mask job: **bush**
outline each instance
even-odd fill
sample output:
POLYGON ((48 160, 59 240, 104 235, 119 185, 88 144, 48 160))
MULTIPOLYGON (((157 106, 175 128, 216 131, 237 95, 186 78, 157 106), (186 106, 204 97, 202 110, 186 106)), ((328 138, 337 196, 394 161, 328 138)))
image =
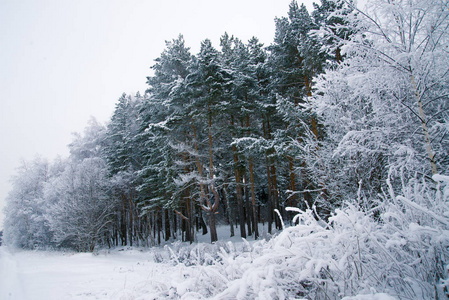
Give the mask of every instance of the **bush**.
POLYGON ((313 208, 303 211, 296 208, 288 209, 297 213, 294 220, 298 225, 287 228, 270 241, 259 241, 252 244, 244 243, 246 249, 229 244, 186 250, 170 250, 174 264, 182 265, 182 270, 172 282, 173 297, 191 293, 197 296, 238 299, 287 299, 293 297, 304 297, 310 299, 340 299, 344 297, 355 299, 389 299, 384 293, 403 299, 429 299, 437 296, 443 298, 448 286, 446 282, 449 240, 448 223, 449 177, 435 176, 438 186, 414 179, 403 185, 401 195, 396 196, 391 187, 375 210, 366 212, 351 204, 336 210, 326 223, 319 218, 313 208))

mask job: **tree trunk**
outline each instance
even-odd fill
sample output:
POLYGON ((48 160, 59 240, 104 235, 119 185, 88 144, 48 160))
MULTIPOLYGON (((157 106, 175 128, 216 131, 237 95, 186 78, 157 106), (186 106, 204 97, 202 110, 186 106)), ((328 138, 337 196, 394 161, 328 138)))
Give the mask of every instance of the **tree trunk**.
MULTIPOLYGON (((183 220, 184 225, 184 229, 186 237, 185 240, 190 242, 192 244, 194 241, 194 223, 193 202, 191 198, 191 194, 190 187, 187 187, 185 191, 183 192, 184 194, 184 202, 185 210, 187 215, 187 219, 183 220)), ((188 166, 189 158, 188 153, 184 153, 185 168, 184 169, 185 174, 189 174, 191 170, 188 166)), ((195 140, 196 138, 196 131, 195 133, 195 140)))
MULTIPOLYGON (((277 179, 276 174, 276 168, 273 162, 271 165, 272 182, 273 188, 273 210, 276 209, 280 210, 278 195, 277 179)), ((278 229, 282 229, 282 226, 280 221, 278 217, 275 216, 275 220, 276 228, 278 229)))
POLYGON ((184 215, 188 215, 187 209, 184 207, 182 210, 181 215, 182 213, 181 220, 181 224, 182 240, 183 242, 190 241, 190 236, 189 223, 189 219, 184 215))
POLYGON ((161 243, 161 239, 162 223, 162 216, 160 212, 160 209, 158 208, 156 213, 157 231, 157 235, 158 245, 162 244, 161 243))
POLYGON ((128 226, 129 236, 129 243, 132 248, 133 245, 133 240, 134 236, 133 231, 134 222, 133 217, 133 204, 132 197, 130 194, 129 203, 129 222, 128 226))
MULTIPOLYGON (((195 155, 195 161, 197 166, 198 172, 201 178, 203 177, 203 169, 198 157, 199 153, 197 138, 196 127, 193 120, 192 121, 192 128, 194 137, 194 141, 195 155)), ((204 201, 204 200, 206 196, 205 193, 205 189, 204 185, 202 181, 199 182, 200 188, 200 202, 202 206, 204 201)))
POLYGON ((253 232, 252 227, 252 219, 251 206, 249 193, 248 184, 248 177, 246 172, 245 172, 244 176, 245 188, 244 186, 245 200, 245 204, 246 222, 248 230, 248 235, 251 236, 253 232))
MULTIPOLYGON (((268 155, 268 150, 265 154, 267 178, 268 193, 267 210, 268 233, 272 234, 273 213, 273 208, 272 203, 273 199, 273 195, 270 168, 270 163, 268 155)), ((267 129, 269 121, 267 116, 267 126, 264 121, 263 126, 264 138, 268 140, 272 137, 271 136, 267 129)))
MULTIPOLYGON (((206 193, 204 184, 200 181, 199 183, 201 192, 200 201, 202 208, 208 213, 209 217, 209 223, 211 235, 211 242, 217 241, 216 225, 215 218, 215 213, 218 208, 219 200, 218 194, 216 195, 216 193, 213 181, 213 171, 214 173, 213 164, 212 137, 212 130, 211 128, 212 124, 212 120, 209 105, 209 129, 208 133, 209 149, 209 178, 211 182, 210 187, 211 191, 213 192, 215 201, 213 206, 208 197, 206 197, 206 193)), ((195 157, 198 170, 200 177, 203 177, 203 170, 200 162, 198 156, 198 148, 196 130, 194 124, 192 120, 192 125, 194 136, 194 144, 197 156, 195 157)))
POLYGON ((170 222, 169 213, 168 209, 164 209, 165 215, 165 241, 169 241, 170 239, 171 234, 170 227, 170 222))
POLYGON ((188 191, 188 193, 186 197, 186 204, 187 218, 188 218, 186 221, 186 239, 191 243, 195 242, 194 241, 194 238, 193 221, 194 216, 192 212, 192 202, 190 194, 190 191, 188 191))
POLYGON ((317 125, 316 119, 312 116, 311 119, 312 131, 317 141, 319 140, 318 130, 317 125))
POLYGON ((172 236, 173 240, 176 240, 177 238, 178 229, 177 224, 177 214, 174 212, 173 211, 170 215, 170 222, 172 229, 172 236))
POLYGON ((249 161, 250 180, 251 184, 251 199, 253 218, 253 225, 254 233, 255 233, 254 237, 256 240, 259 236, 257 217, 256 203, 255 194, 254 180, 253 163, 252 158, 250 158, 249 161))
POLYGON ((271 180, 271 176, 269 162, 267 155, 266 157, 266 164, 268 187, 268 192, 267 211, 268 233, 272 233, 273 213, 273 207, 272 203, 273 199, 273 192, 271 180))
POLYGON ((230 235, 232 238, 235 234, 234 229, 234 217, 233 210, 230 203, 229 198, 227 194, 227 184, 226 184, 223 189, 223 199, 225 204, 226 202, 226 208, 228 219, 228 220, 230 227, 230 235))
POLYGON ((297 205, 297 199, 296 201, 297 195, 295 194, 296 190, 296 183, 294 170, 293 157, 290 156, 290 155, 286 158, 288 158, 289 164, 289 171, 290 183, 290 187, 291 193, 288 198, 288 204, 291 208, 292 207, 297 205))
MULTIPOLYGON (((232 147, 233 154, 234 168, 234 172, 236 187, 236 194, 237 206, 238 216, 240 228, 240 234, 242 238, 246 238, 247 237, 245 227, 245 222, 243 206, 242 184, 241 176, 239 168, 239 161, 237 152, 237 148, 234 144, 232 147)), ((231 116, 231 125, 234 126, 234 118, 235 117, 231 116)))
POLYGON ((151 212, 152 224, 152 241, 153 245, 156 245, 156 239, 157 223, 157 219, 156 221, 157 216, 157 212, 156 211, 152 211, 154 212, 151 212))
POLYGON ((203 217, 203 211, 199 211, 198 223, 202 230, 202 235, 206 235, 208 232, 206 224, 203 217))
POLYGON ((312 95, 312 82, 307 75, 304 75, 306 91, 307 93, 307 97, 311 97, 312 95))
POLYGON ((122 200, 122 204, 121 223, 121 230, 120 234, 121 238, 122 246, 127 246, 128 242, 127 237, 127 220, 126 203, 126 199, 125 195, 123 195, 121 196, 122 200))
POLYGON ((216 229, 216 220, 215 215, 214 213, 210 213, 209 216, 209 223, 210 229, 211 243, 218 241, 218 237, 216 229))
POLYGON ((416 99, 417 101, 418 111, 424 136, 426 148, 427 155, 429 159, 430 165, 431 170, 433 175, 437 174, 438 173, 436 164, 435 159, 435 154, 432 149, 431 144, 430 134, 427 126, 426 119, 423 108, 423 104, 421 100, 421 96, 414 78, 413 74, 411 74, 411 79, 415 94, 416 99))
MULTIPOLYGON (((254 170, 253 160, 250 153, 248 158, 250 177, 251 198, 252 214, 252 221, 254 236, 256 240, 259 236, 257 221, 256 201, 255 197, 254 176, 254 170)), ((250 136, 251 135, 250 122, 249 115, 247 115, 246 118, 246 126, 248 130, 248 135, 250 136)), ((249 211, 248 214, 250 214, 249 211)))
MULTIPOLYGON (((278 209, 279 210, 278 192, 277 181, 276 172, 276 168, 273 160, 271 160, 270 166, 271 182, 273 199, 272 203, 271 212, 274 217, 276 228, 280 229, 283 227, 282 226, 279 219, 274 213, 274 209, 278 209)), ((271 139, 271 129, 269 120, 267 117, 267 134, 269 139, 271 139)), ((276 152, 272 149, 272 153, 276 152)))
POLYGON ((336 60, 339 65, 342 61, 342 58, 341 51, 340 47, 337 47, 335 50, 336 60))
POLYGON ((218 239, 216 228, 216 224, 215 215, 217 211, 219 206, 220 198, 215 186, 214 177, 213 153, 212 127, 212 116, 210 103, 208 109, 209 115, 208 141, 209 143, 209 172, 210 188, 212 192, 214 198, 214 202, 213 206, 209 199, 208 201, 209 211, 210 224, 210 228, 211 242, 216 242, 218 239))

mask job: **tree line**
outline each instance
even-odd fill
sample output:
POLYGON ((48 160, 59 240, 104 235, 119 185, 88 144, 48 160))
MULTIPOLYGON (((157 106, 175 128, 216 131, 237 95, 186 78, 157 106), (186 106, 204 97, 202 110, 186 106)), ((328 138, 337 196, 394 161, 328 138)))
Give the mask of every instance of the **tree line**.
POLYGON ((246 42, 226 33, 221 38, 218 50, 207 39, 202 42, 199 53, 192 55, 182 35, 166 43, 166 48, 156 60, 147 79, 148 89, 142 94, 120 96, 108 125, 91 121, 83 134, 76 134, 70 146, 70 157, 50 163, 41 157, 23 164, 13 181, 13 188, 8 197, 4 235, 7 242, 23 248, 48 247, 67 247, 91 252, 96 246, 153 245, 176 239, 194 243, 195 235, 210 232, 211 242, 218 241, 217 224, 228 224, 231 236, 260 238, 259 225, 264 224, 270 234, 282 226, 277 214, 288 220, 286 207, 311 208, 324 220, 335 210, 349 202, 374 215, 382 203, 382 195, 390 190, 399 190, 409 181, 418 178, 431 183, 434 174, 448 175, 449 155, 449 98, 448 7, 445 1, 423 0, 397 1, 369 0, 364 10, 345 0, 321 0, 310 13, 295 1, 290 2, 287 17, 275 18, 275 40, 266 47, 255 37, 246 42))

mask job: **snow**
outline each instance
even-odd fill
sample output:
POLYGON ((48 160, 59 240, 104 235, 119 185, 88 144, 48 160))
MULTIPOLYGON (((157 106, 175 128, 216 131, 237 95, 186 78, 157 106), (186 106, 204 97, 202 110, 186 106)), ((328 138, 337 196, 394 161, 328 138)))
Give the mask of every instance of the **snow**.
POLYGON ((341 300, 393 300, 397 299, 384 293, 376 293, 374 294, 369 294, 359 295, 352 297, 345 297, 341 300))
MULTIPOLYGON (((278 262, 280 257, 291 256, 285 250, 291 247, 290 238, 294 238, 293 227, 289 227, 281 234, 270 241, 263 240, 255 241, 251 238, 244 240, 238 237, 229 238, 228 227, 218 227, 218 234, 225 240, 212 244, 208 243, 209 235, 198 235, 199 243, 192 244, 177 242, 169 244, 164 247, 142 248, 123 247, 111 250, 101 250, 95 253, 81 253, 58 251, 28 251, 13 249, 4 246, 0 247, 0 300, 13 300, 32 299, 36 300, 85 299, 232 299, 246 299, 253 296, 259 299, 276 299, 282 296, 283 287, 276 284, 280 279, 275 278, 288 262, 278 262), (274 251, 268 251, 271 242, 274 251), (223 262, 217 265, 218 257, 223 262)), ((396 299, 386 294, 374 293, 343 298, 347 300, 389 300, 396 299)), ((261 225, 261 233, 265 229, 261 225)))
POLYGON ((155 263, 150 252, 143 252, 134 250, 122 251, 117 250, 107 254, 94 255, 90 253, 74 253, 31 251, 11 251, 4 247, 0 247, 0 254, 1 277, 0 286, 0 299, 39 299, 126 299, 133 296, 136 291, 141 291, 143 287, 156 287, 165 280, 163 273, 169 270, 173 267, 163 263, 155 263))
MULTIPOLYGON (((182 274, 187 268, 182 264, 175 266, 168 260, 164 262, 158 262, 158 257, 165 256, 170 252, 168 247, 140 248, 120 248, 112 250, 102 250, 94 254, 57 251, 29 251, 13 249, 4 246, 0 248, 0 300, 22 300, 26 299, 41 300, 82 299, 159 299, 171 294, 183 295, 184 299, 199 299, 199 294, 188 291, 195 278, 191 277, 181 282, 182 274), (172 286, 176 286, 176 291, 170 292, 172 286)), ((206 247, 210 246, 210 234, 206 235, 198 235, 197 240, 206 247)), ((218 227, 218 235, 224 238, 229 237, 229 227, 218 227)), ((170 248, 180 248, 189 244, 178 242, 170 245, 170 248)), ((242 242, 241 238, 235 236, 226 240, 229 242, 242 242)), ((260 230, 264 230, 263 225, 260 230)))

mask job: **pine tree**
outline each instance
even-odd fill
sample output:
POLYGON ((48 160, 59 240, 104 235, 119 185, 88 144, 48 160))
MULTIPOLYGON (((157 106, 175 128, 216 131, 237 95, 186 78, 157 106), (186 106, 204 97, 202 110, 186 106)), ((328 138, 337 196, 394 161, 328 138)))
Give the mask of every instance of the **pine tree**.
POLYGON ((216 168, 214 161, 218 150, 216 141, 220 139, 220 134, 222 130, 220 115, 227 109, 229 99, 228 95, 231 76, 226 70, 221 63, 218 51, 214 48, 209 40, 206 40, 201 43, 201 48, 198 58, 197 63, 193 65, 193 70, 192 75, 189 80, 189 84, 191 88, 191 94, 194 100, 192 107, 192 129, 194 133, 194 147, 197 154, 203 153, 204 157, 208 157, 207 162, 201 161, 200 157, 196 156, 197 171, 199 175, 200 195, 200 200, 202 208, 208 214, 212 243, 218 239, 216 232, 216 213, 219 207, 220 199, 217 181, 220 170, 216 168), (204 134, 207 145, 200 145, 200 136, 204 134))
POLYGON ((184 41, 180 35, 177 39, 166 43, 167 47, 153 66, 154 76, 147 77, 149 86, 147 92, 149 97, 142 107, 142 135, 145 161, 144 166, 140 173, 142 182, 139 188, 141 194, 146 195, 144 210, 149 211, 157 209, 174 210, 182 219, 183 229, 186 234, 186 239, 193 243, 194 237, 194 231, 195 205, 191 188, 192 183, 189 175, 192 170, 192 150, 190 142, 191 130, 189 125, 191 121, 189 116, 191 101, 186 95, 187 78, 191 71, 192 57, 184 41))
POLYGON ((138 211, 136 206, 137 196, 136 186, 137 172, 141 167, 142 163, 137 138, 139 128, 138 119, 138 108, 142 99, 139 93, 134 97, 123 94, 118 101, 113 115, 107 128, 106 141, 104 148, 104 154, 108 164, 111 179, 114 183, 113 196, 117 201, 117 211, 116 230, 119 234, 123 246, 129 243, 132 247, 134 240, 138 240, 139 236, 138 231, 139 226, 138 211))
POLYGON ((303 109, 303 105, 307 103, 312 95, 314 78, 323 71, 325 56, 321 50, 321 42, 311 33, 318 28, 304 5, 298 6, 296 1, 292 1, 289 7, 288 18, 276 18, 276 29, 274 42, 269 48, 271 54, 269 62, 272 74, 271 86, 276 93, 276 109, 279 117, 283 122, 275 126, 271 126, 270 130, 277 131, 275 144, 283 151, 276 153, 287 160, 285 167, 287 169, 289 197, 287 204, 291 206, 295 206, 302 202, 298 197, 298 190, 303 190, 304 200, 310 204, 311 196, 308 190, 316 189, 311 184, 310 175, 306 173, 306 161, 297 159, 301 151, 301 145, 307 132, 311 130, 314 134, 316 139, 320 138, 319 126, 314 115, 303 109))
POLYGON ((344 57, 341 52, 341 48, 347 40, 349 40, 354 31, 355 28, 350 26, 350 22, 346 18, 353 10, 353 1, 340 1, 342 0, 334 1, 322 0, 320 5, 314 3, 314 11, 311 13, 316 25, 321 27, 320 29, 328 34, 320 34, 318 35, 322 41, 323 46, 327 49, 327 55, 328 63, 330 63, 329 68, 333 65, 342 63, 344 57))

